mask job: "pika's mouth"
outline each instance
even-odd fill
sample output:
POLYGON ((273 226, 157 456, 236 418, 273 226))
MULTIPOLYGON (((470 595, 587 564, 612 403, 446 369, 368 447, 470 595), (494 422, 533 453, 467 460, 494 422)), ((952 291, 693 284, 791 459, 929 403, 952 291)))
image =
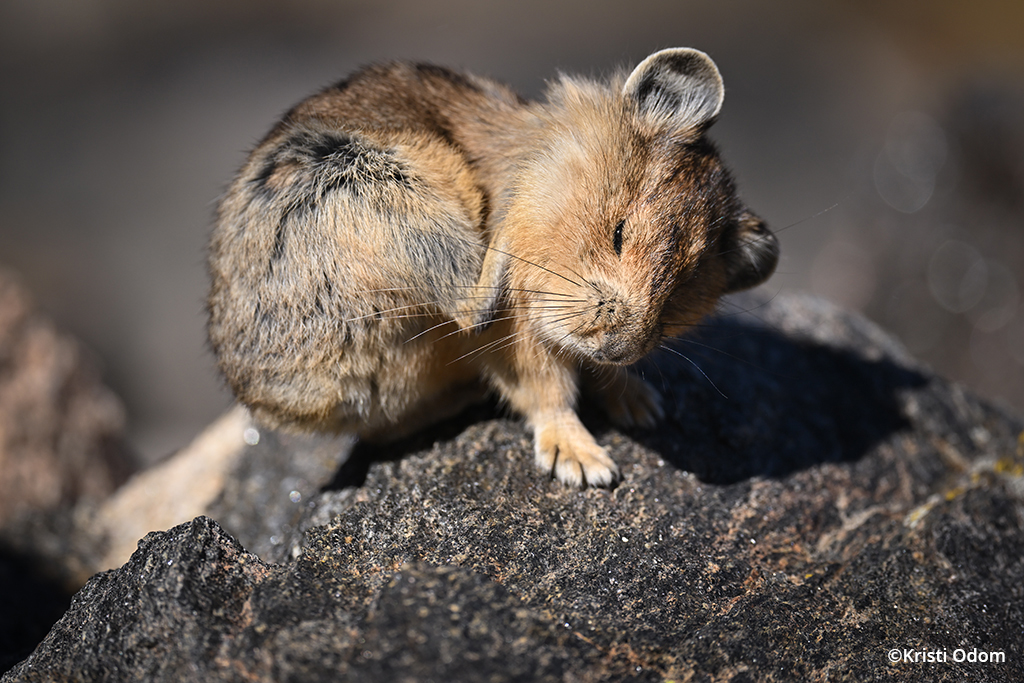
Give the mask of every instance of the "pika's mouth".
POLYGON ((587 352, 590 359, 599 364, 616 365, 629 365, 638 361, 649 353, 658 342, 658 334, 651 334, 642 339, 638 339, 632 335, 617 333, 605 333, 599 343, 587 352))
POLYGON ((610 365, 623 366, 632 364, 639 360, 643 357, 643 354, 625 354, 612 356, 606 354, 599 349, 596 354, 591 355, 592 360, 599 364, 606 365, 610 365))

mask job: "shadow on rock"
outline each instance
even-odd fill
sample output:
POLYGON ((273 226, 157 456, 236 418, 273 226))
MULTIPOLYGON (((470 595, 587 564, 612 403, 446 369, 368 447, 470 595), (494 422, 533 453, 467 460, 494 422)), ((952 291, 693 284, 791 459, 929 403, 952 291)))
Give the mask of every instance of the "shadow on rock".
POLYGON ((71 600, 71 592, 57 580, 47 575, 30 559, 0 544, 0 615, 4 615, 0 622, 0 672, 4 672, 29 655, 69 607, 71 600))
POLYGON ((391 462, 399 460, 408 455, 429 449, 435 443, 453 440, 470 426, 477 423, 497 418, 503 413, 495 401, 488 401, 466 409, 456 416, 422 430, 402 439, 387 443, 356 442, 352 452, 341 465, 332 480, 324 487, 322 491, 338 491, 348 488, 356 488, 363 485, 373 464, 379 462, 391 462))
POLYGON ((910 426, 900 399, 904 391, 925 385, 927 377, 882 355, 870 359, 863 352, 790 336, 743 321, 717 320, 697 338, 674 340, 670 351, 660 354, 642 372, 662 391, 667 403, 667 419, 657 430, 632 435, 677 468, 693 473, 706 483, 729 484, 757 476, 780 477, 821 463, 857 460, 893 433, 910 426))

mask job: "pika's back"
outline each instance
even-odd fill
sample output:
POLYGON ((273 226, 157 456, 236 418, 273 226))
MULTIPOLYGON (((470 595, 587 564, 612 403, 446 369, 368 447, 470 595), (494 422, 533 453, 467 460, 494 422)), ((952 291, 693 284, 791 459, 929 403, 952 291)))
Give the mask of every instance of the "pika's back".
POLYGON ((466 127, 469 118, 477 117, 492 120, 527 104, 507 87, 488 79, 430 64, 393 62, 363 68, 336 84, 305 100, 287 113, 279 126, 295 121, 314 118, 342 127, 352 127, 365 129, 414 131, 435 135, 454 143, 454 129, 466 127))
POLYGON ((371 134, 386 139, 392 136, 402 139, 421 137, 440 142, 475 162, 483 161, 500 152, 494 149, 495 133, 520 124, 528 103, 504 85, 488 79, 430 64, 395 62, 364 68, 293 107, 259 144, 254 157, 263 149, 287 143, 290 133, 306 126, 321 127, 329 131, 371 134))
POLYGON ((458 315, 479 275, 486 246, 483 235, 493 197, 508 176, 508 158, 494 142, 493 129, 507 129, 527 106, 508 89, 491 81, 428 65, 396 63, 367 68, 307 99, 289 111, 254 150, 220 204, 210 252, 209 338, 225 376, 243 402, 272 414, 288 413, 285 421, 315 424, 329 422, 343 384, 354 376, 373 386, 385 362, 377 350, 402 343, 431 317, 458 315))

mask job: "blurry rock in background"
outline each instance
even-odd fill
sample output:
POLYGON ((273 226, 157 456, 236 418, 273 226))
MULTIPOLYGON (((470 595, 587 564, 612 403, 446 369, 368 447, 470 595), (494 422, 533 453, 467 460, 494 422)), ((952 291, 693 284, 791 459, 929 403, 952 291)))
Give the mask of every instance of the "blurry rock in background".
POLYGON ((962 379, 987 394, 1013 403, 1019 412, 1024 405, 1024 307, 1020 304, 1024 270, 1024 100, 1019 93, 992 90, 982 93, 973 86, 970 90, 952 93, 935 119, 917 111, 895 117, 876 165, 875 184, 879 196, 897 212, 907 214, 897 219, 881 214, 874 219, 888 232, 891 246, 873 257, 880 266, 879 289, 862 310, 897 333, 911 351, 948 375, 962 379))
POLYGON ((292 103, 365 62, 393 58, 417 58, 469 69, 507 81, 526 96, 537 96, 557 70, 595 74, 635 62, 656 48, 687 44, 709 52, 722 70, 729 94, 714 133, 748 203, 780 231, 784 260, 768 291, 807 289, 865 313, 897 333, 913 352, 945 374, 1024 411, 1024 5, 1013 0, 830 3, 672 2, 668 0, 477 3, 468 0, 375 2, 269 1, 134 3, 121 0, 10 0, 0 8, 0 260, 16 270, 58 325, 84 339, 106 362, 108 382, 127 402, 130 439, 148 461, 181 447, 229 404, 204 343, 205 243, 216 198, 253 144, 292 103))
MULTIPOLYGON (((119 399, 100 382, 96 364, 73 338, 55 330, 51 322, 33 308, 29 295, 15 276, 0 268, 0 556, 18 552, 53 567, 52 576, 67 580, 78 567, 58 566, 57 558, 81 555, 68 547, 78 543, 77 535, 69 532, 76 522, 75 516, 104 500, 135 472, 136 463, 124 440, 124 409, 119 399)), ((83 577, 93 573, 83 570, 83 577)))

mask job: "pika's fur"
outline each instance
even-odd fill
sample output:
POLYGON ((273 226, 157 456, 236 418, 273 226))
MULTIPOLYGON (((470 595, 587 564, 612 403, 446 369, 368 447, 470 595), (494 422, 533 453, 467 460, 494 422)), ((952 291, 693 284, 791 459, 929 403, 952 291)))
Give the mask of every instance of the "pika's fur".
POLYGON ((348 431, 373 440, 390 438, 452 413, 490 389, 527 420, 533 430, 537 465, 568 485, 608 485, 618 477, 617 466, 574 413, 581 386, 598 396, 614 421, 649 426, 663 415, 658 392, 625 369, 670 336, 683 333, 713 309, 722 294, 757 285, 772 273, 778 257, 777 239, 737 198, 732 179, 704 134, 720 110, 724 92, 718 69, 703 52, 677 47, 652 54, 631 72, 600 82, 564 76, 550 84, 545 102, 528 102, 494 81, 425 64, 395 63, 367 68, 293 107, 254 150, 220 204, 210 250, 209 337, 221 369, 238 398, 261 422, 276 428, 348 431))

